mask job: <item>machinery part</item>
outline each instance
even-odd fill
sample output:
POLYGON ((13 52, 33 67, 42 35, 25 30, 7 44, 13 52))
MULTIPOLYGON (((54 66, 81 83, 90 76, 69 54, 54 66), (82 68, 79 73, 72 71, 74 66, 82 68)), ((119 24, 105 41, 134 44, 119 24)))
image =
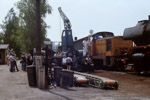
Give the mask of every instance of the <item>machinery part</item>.
MULTIPOLYGON (((74 72, 76 75, 76 77, 85 77, 88 81, 88 85, 98 88, 105 89, 110 89, 108 88, 112 89, 116 89, 117 90, 119 85, 117 80, 113 80, 106 78, 93 75, 82 73, 78 72, 74 72)), ((84 80, 86 79, 81 79, 84 80)))
POLYGON ((60 16, 61 16, 64 23, 64 31, 63 29, 61 40, 62 38, 62 50, 63 52, 67 52, 70 47, 70 52, 73 53, 74 49, 73 39, 72 34, 71 24, 70 21, 62 10, 60 6, 58 9, 58 10, 60 14, 60 16))
POLYGON ((86 76, 81 75, 77 74, 74 74, 74 85, 76 86, 84 84, 87 84, 88 82, 88 78, 87 80, 86 76))
POLYGON ((142 53, 136 53, 132 55, 132 57, 134 65, 134 70, 139 73, 140 73, 141 70, 142 72, 144 65, 144 56, 146 56, 142 53))
POLYGON ((111 57, 111 66, 112 68, 111 69, 124 71, 126 68, 126 63, 124 63, 125 57, 123 60, 123 56, 115 56, 111 57))
POLYGON ((134 66, 134 70, 139 73, 143 71, 149 71, 150 69, 150 62, 149 61, 150 57, 150 53, 148 52, 146 51, 148 51, 150 47, 145 48, 147 47, 143 48, 142 47, 140 48, 134 48, 134 51, 132 55, 132 59, 134 66))
POLYGON ((108 88, 112 89, 116 89, 117 91, 118 87, 118 82, 114 80, 111 80, 107 79, 109 80, 105 80, 102 78, 103 79, 92 77, 88 77, 89 81, 89 85, 95 87, 104 89, 108 89, 108 88))

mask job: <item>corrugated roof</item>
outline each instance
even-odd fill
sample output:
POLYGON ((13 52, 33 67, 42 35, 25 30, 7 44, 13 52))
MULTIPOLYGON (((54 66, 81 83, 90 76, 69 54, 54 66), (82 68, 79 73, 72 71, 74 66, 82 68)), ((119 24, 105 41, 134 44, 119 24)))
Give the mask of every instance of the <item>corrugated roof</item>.
POLYGON ((9 45, 10 44, 0 44, 0 49, 7 49, 9 45))

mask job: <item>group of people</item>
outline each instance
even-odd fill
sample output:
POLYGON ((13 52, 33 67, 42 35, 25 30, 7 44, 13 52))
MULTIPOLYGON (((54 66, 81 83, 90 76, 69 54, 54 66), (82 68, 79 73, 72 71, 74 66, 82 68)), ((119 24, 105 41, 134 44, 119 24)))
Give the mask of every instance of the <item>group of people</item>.
POLYGON ((16 55, 15 51, 11 50, 9 54, 10 55, 7 55, 8 64, 10 72, 14 72, 15 70, 18 71, 19 71, 16 60, 16 55))
POLYGON ((89 73, 94 73, 94 65, 90 56, 88 54, 84 61, 85 70, 88 70, 89 73))
POLYGON ((65 54, 64 57, 62 59, 62 68, 69 70, 73 69, 73 70, 77 71, 78 61, 78 59, 75 54, 72 58, 70 54, 69 53, 68 58, 65 54))
POLYGON ((28 65, 32 65, 33 61, 32 55, 30 53, 28 54, 22 53, 21 56, 21 61, 19 62, 23 65, 21 67, 23 71, 26 71, 26 66, 28 65))
POLYGON ((85 58, 85 60, 83 57, 83 64, 81 65, 80 62, 81 62, 79 58, 80 57, 78 57, 75 55, 71 56, 70 53, 67 57, 66 54, 62 59, 62 65, 61 63, 62 67, 63 68, 68 70, 72 70, 71 69, 75 71, 78 71, 78 67, 80 66, 82 67, 83 71, 88 71, 89 73, 94 72, 94 65, 90 56, 88 54, 85 58))
MULTIPOLYGON (((12 50, 14 49, 10 50, 9 54, 7 56, 7 62, 9 67, 9 71, 12 72, 19 71, 19 69, 17 65, 17 63, 16 54, 14 50, 12 50)), ((22 64, 21 67, 21 68, 24 72, 26 69, 26 65, 30 65, 34 62, 33 61, 31 54, 27 54, 23 53, 21 55, 21 59, 20 63, 22 64)))

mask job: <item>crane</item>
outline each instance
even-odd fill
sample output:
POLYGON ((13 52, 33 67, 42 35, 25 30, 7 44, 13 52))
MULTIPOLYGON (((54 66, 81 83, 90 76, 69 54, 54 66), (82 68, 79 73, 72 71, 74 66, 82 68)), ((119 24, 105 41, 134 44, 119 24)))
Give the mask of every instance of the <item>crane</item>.
POLYGON ((72 28, 70 21, 62 10, 60 6, 58 9, 58 10, 60 14, 60 16, 61 16, 64 23, 64 29, 63 29, 61 38, 62 44, 62 51, 65 52, 67 52, 70 48, 70 51, 73 55, 74 47, 73 39, 72 35, 72 31, 71 26, 72 28))

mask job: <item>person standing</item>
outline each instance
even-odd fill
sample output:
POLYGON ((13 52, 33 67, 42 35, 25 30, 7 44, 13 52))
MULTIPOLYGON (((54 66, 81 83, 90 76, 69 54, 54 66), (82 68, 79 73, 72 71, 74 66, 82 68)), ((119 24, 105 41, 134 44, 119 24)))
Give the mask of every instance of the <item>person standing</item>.
POLYGON ((72 60, 72 59, 69 55, 66 60, 67 64, 67 70, 71 70, 72 60))
POLYGON ((87 65, 89 73, 94 72, 94 66, 92 62, 92 60, 89 55, 87 55, 86 60, 87 65))
POLYGON ((75 54, 72 59, 73 65, 73 70, 76 71, 77 71, 78 61, 78 59, 75 54))
POLYGON ((7 65, 10 66, 10 58, 9 60, 10 54, 9 54, 6 56, 7 60, 7 65))
POLYGON ((9 60, 10 58, 10 72, 14 72, 14 62, 15 60, 13 56, 13 52, 11 52, 10 55, 9 60))
POLYGON ((28 54, 27 59, 27 65, 32 65, 33 61, 32 55, 30 54, 28 54))
POLYGON ((68 56, 72 57, 73 55, 72 56, 73 53, 70 48, 68 48, 67 55, 68 56))
POLYGON ((13 52, 13 56, 15 60, 14 61, 14 72, 16 68, 17 71, 19 71, 16 60, 16 54, 14 50, 13 52))
POLYGON ((62 59, 62 68, 66 69, 66 67, 67 61, 66 63, 67 58, 65 54, 64 57, 62 59))
POLYGON ((26 71, 26 57, 24 53, 21 55, 21 57, 22 69, 24 71, 26 71))

